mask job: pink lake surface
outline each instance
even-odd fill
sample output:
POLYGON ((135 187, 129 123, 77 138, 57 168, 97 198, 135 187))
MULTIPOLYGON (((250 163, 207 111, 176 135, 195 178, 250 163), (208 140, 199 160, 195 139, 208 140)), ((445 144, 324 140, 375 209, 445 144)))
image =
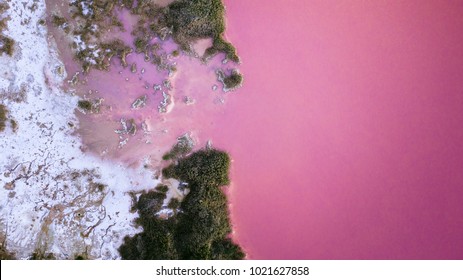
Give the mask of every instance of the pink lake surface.
POLYGON ((216 146, 227 149, 233 157, 233 185, 230 192, 232 217, 235 230, 234 238, 246 249, 249 259, 463 259, 463 1, 288 1, 226 0, 228 25, 227 36, 237 47, 243 62, 240 68, 246 77, 244 87, 227 100, 226 110, 201 133, 211 136, 216 146))
MULTIPOLYGON (((114 64, 110 73, 95 71, 74 89, 80 97, 105 98, 101 114, 78 115, 84 150, 136 166, 143 164, 143 158, 151 156, 153 169, 164 163, 159 159, 182 133, 190 132, 200 148, 211 138, 215 147, 229 151, 233 159, 232 186, 227 192, 230 198, 235 240, 243 246, 250 259, 463 259, 463 115, 463 3, 456 1, 289 1, 224 0, 227 6, 227 37, 237 48, 243 62, 239 67, 246 79, 243 88, 229 94, 210 89, 217 82, 214 71, 218 68, 234 68, 233 64, 222 65, 223 55, 217 57, 206 66, 185 55, 170 60, 178 66, 178 72, 171 78, 174 107, 169 114, 157 113, 157 106, 162 98, 152 87, 169 77, 143 61, 143 56, 133 54, 128 57, 128 63, 137 62, 137 74, 114 64), (115 130, 121 127, 120 118, 135 120, 139 131, 121 148, 115 130), (147 95, 147 107, 134 110, 130 104, 141 95, 147 95), (195 105, 186 105, 183 101, 185 95, 195 100, 195 105), (141 124, 147 124, 149 133, 142 133, 141 124)), ((71 75, 80 68, 74 63, 66 42, 55 32, 63 58, 71 75)), ((169 53, 176 47, 165 41, 163 46, 169 53)), ((132 19, 126 14, 121 17, 128 27, 132 19)), ((128 32, 121 37, 129 44, 132 40, 128 32)))

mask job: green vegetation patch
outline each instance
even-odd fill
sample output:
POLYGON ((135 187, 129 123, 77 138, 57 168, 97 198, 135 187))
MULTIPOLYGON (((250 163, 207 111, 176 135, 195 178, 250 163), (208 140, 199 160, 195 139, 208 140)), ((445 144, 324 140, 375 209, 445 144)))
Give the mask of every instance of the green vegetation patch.
POLYGON ((74 258, 74 260, 88 260, 88 258, 85 254, 83 255, 76 255, 74 258))
MULTIPOLYGON (((121 63, 125 68, 128 64, 125 60, 126 55, 133 51, 144 55, 146 61, 150 61, 160 69, 175 72, 175 68, 170 67, 166 54, 158 53, 158 49, 152 39, 157 37, 164 41, 170 37, 179 45, 181 50, 192 53, 191 45, 199 39, 211 38, 214 44, 207 50, 203 58, 204 61, 218 53, 224 53, 227 59, 239 63, 239 58, 233 45, 224 39, 225 23, 225 10, 222 0, 177 0, 164 7, 159 6, 156 1, 144 0, 137 1, 131 0, 75 0, 71 4, 71 20, 58 16, 52 16, 52 24, 63 29, 68 33, 72 30, 72 35, 83 41, 85 47, 74 43, 75 58, 80 62, 85 73, 94 68, 100 70, 109 70, 111 57, 116 55, 121 59, 121 63), (133 49, 118 40, 100 42, 105 37, 105 32, 113 27, 118 27, 121 31, 125 30, 119 18, 121 9, 127 9, 137 18, 137 22, 133 27, 131 34, 133 38, 133 49), (98 51, 98 56, 94 54, 98 51)), ((172 53, 173 57, 179 56, 180 52, 176 50, 172 53)))
POLYGON ((178 164, 174 165, 173 164, 163 170, 162 173, 165 178, 175 178, 193 185, 210 186, 215 187, 227 185, 229 184, 228 172, 230 165, 230 159, 227 153, 214 150, 208 150, 204 149, 196 152, 184 159, 179 160, 178 164))
POLYGON ((0 104, 0 132, 3 132, 5 130, 7 118, 8 112, 7 108, 2 104, 0 104))
POLYGON ((0 14, 2 14, 7 11, 10 7, 8 3, 4 2, 1 2, 0 5, 0 14))
POLYGON ((0 246, 0 260, 14 260, 15 258, 13 254, 7 251, 7 250, 2 243, 0 246))
POLYGON ((14 52, 15 46, 15 41, 12 39, 6 36, 2 35, 0 35, 0 55, 5 54, 12 56, 14 52))
POLYGON ((57 27, 61 27, 69 22, 63 17, 57 15, 53 15, 52 18, 52 23, 57 27))
MULTIPOLYGON (((15 41, 11 38, 2 34, 1 33, 8 28, 7 23, 10 19, 9 15, 0 19, 0 55, 6 54, 10 56, 12 56, 14 52, 15 48, 15 41)), ((10 8, 8 4, 4 2, 0 3, 0 17, 10 8)))
POLYGON ((156 189, 158 191, 162 193, 166 193, 169 189, 167 185, 165 185, 161 184, 157 186, 156 189))
POLYGON ((36 250, 32 255, 30 258, 30 260, 56 260, 56 258, 53 253, 50 253, 44 252, 40 250, 36 250))
POLYGON ((190 153, 192 151, 194 144, 193 140, 191 139, 190 135, 186 134, 177 138, 177 142, 172 148, 170 151, 163 155, 162 159, 165 160, 175 160, 183 157, 190 153))
POLYGON ((0 33, 7 29, 7 23, 9 19, 10 18, 4 18, 0 20, 0 33))
POLYGON ((87 111, 91 111, 93 106, 92 102, 91 102, 87 100, 79 100, 78 103, 78 107, 83 110, 87 111))
POLYGON ((239 87, 242 84, 243 78, 241 74, 237 72, 233 72, 231 75, 224 77, 223 82, 225 87, 231 89, 239 87))
POLYGON ((10 124, 13 131, 14 132, 16 132, 18 128, 18 124, 14 119, 10 119, 10 124))
POLYGON ((152 192, 141 195, 136 206, 141 217, 136 221, 144 228, 143 232, 132 237, 126 237, 123 244, 119 249, 123 259, 244 259, 243 250, 229 238, 231 230, 226 197, 219 187, 229 183, 228 173, 230 164, 228 153, 211 149, 197 151, 189 156, 179 160, 177 164, 173 164, 163 170, 163 176, 172 177, 188 183, 190 191, 182 202, 172 199, 168 206, 174 209, 181 208, 178 214, 168 219, 161 219, 153 214, 159 207, 165 197, 164 193, 152 192))
POLYGON ((63 29, 66 33, 69 33, 70 31, 70 26, 67 19, 63 17, 56 15, 52 15, 51 20, 52 24, 56 27, 63 29))
POLYGON ((237 89, 238 88, 242 85, 243 81, 243 77, 239 72, 237 69, 233 69, 230 74, 227 75, 222 69, 220 69, 216 71, 218 81, 220 81, 223 85, 223 89, 225 92, 237 89))
POLYGON ((103 99, 99 98, 100 99, 86 100, 79 100, 77 104, 77 107, 84 113, 100 113, 101 105, 103 101, 103 99))
POLYGON ((180 202, 177 198, 173 198, 169 201, 168 208, 176 210, 174 209, 176 209, 180 206, 180 202))
POLYGON ((167 26, 172 29, 174 39, 180 46, 184 46, 198 39, 213 38, 213 46, 208 49, 206 53, 209 57, 219 52, 225 53, 227 58, 235 62, 239 62, 239 58, 234 47, 223 38, 225 30, 225 9, 221 0, 181 0, 171 3, 166 9, 164 15, 164 20, 167 26))

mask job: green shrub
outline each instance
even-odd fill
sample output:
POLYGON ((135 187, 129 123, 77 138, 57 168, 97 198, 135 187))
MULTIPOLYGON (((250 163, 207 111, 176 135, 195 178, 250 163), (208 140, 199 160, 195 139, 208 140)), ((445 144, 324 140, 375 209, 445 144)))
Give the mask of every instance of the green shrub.
POLYGON ((167 185, 165 185, 161 184, 157 186, 156 189, 158 191, 162 193, 166 193, 169 189, 167 185))
POLYGON ((91 111, 92 109, 92 102, 91 102, 87 100, 79 100, 78 103, 78 107, 83 110, 87 111, 91 111))
POLYGON ((53 15, 52 18, 52 22, 55 27, 61 27, 66 24, 67 24, 67 20, 63 17, 55 15, 53 15))
POLYGON ((31 258, 30 256, 30 260, 54 260, 56 259, 53 253, 47 253, 39 250, 35 250, 37 251, 33 252, 31 258))
POLYGON ((173 198, 169 201, 168 208, 173 209, 177 209, 180 205, 180 203, 178 199, 174 198, 173 198))
POLYGON ((228 171, 230 164, 230 159, 227 153, 212 149, 213 150, 199 150, 188 157, 179 161, 177 165, 171 165, 163 170, 163 176, 167 178, 177 178, 183 181, 188 182, 191 184, 195 184, 199 183, 203 185, 212 186, 221 186, 229 184, 228 171))
POLYGON ((12 253, 8 252, 6 248, 2 245, 4 244, 0 244, 0 260, 11 260, 15 259, 14 255, 12 253))
POLYGON ((137 208, 140 213, 140 214, 147 215, 153 215, 159 211, 161 210, 162 205, 163 201, 166 197, 166 194, 164 193, 159 192, 155 191, 149 191, 151 192, 143 193, 139 198, 137 204, 137 208))
POLYGON ((176 178, 189 183, 190 191, 181 203, 175 199, 170 199, 169 208, 177 209, 179 206, 181 211, 176 215, 168 219, 160 219, 152 213, 160 208, 159 206, 165 196, 158 192, 151 192, 141 195, 137 204, 140 217, 137 221, 145 231, 132 237, 126 237, 123 245, 118 249, 123 259, 244 259, 244 254, 239 246, 233 243, 228 237, 231 232, 226 196, 219 187, 229 183, 228 174, 230 162, 229 156, 224 152, 212 149, 198 151, 185 158, 180 159, 177 164, 173 164, 163 170, 164 176, 176 178))
POLYGON ((15 41, 12 39, 6 36, 2 35, 0 35, 0 55, 2 55, 4 53, 10 56, 12 56, 14 52, 15 46, 15 41))
POLYGON ((233 73, 229 75, 224 77, 223 81, 224 85, 227 89, 233 89, 238 87, 242 84, 243 78, 241 74, 235 71, 233 73))
POLYGON ((209 38, 213 39, 213 46, 205 51, 205 57, 209 57, 214 55, 219 52, 225 53, 227 58, 235 62, 239 62, 239 58, 234 47, 222 37, 225 31, 225 9, 221 0, 180 0, 172 3, 165 9, 163 22, 169 27, 172 27, 173 36, 175 41, 181 46, 185 46, 189 43, 198 39, 209 38))

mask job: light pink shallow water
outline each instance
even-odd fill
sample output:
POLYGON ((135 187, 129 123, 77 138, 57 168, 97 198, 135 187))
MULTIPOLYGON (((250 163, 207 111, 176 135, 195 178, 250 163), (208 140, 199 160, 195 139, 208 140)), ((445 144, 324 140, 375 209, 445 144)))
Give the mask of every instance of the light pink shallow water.
MULTIPOLYGON (((234 63, 223 64, 224 54, 218 55, 205 65, 198 59, 182 53, 177 58, 169 54, 178 47, 172 40, 162 41, 156 37, 153 41, 161 45, 158 55, 167 55, 166 61, 176 66, 177 71, 170 76, 167 70, 160 70, 150 62, 145 62, 143 54, 130 53, 126 58, 129 67, 123 68, 119 58, 112 58, 110 71, 91 70, 88 74, 78 74, 79 83, 65 87, 70 91, 74 92, 82 98, 90 100, 103 99, 100 113, 84 114, 78 111, 79 123, 78 135, 82 138, 82 150, 124 163, 130 166, 146 166, 158 170, 167 163, 161 160, 162 155, 170 149, 180 135, 190 133, 197 145, 203 147, 209 136, 200 134, 201 128, 209 126, 223 110, 227 96, 223 93, 221 84, 217 79, 215 70, 219 68, 227 69, 237 67, 234 63), (121 119, 134 121, 138 130, 134 135, 123 133, 116 134, 116 130, 123 129, 121 119), (169 113, 159 113, 158 106, 163 99, 163 92, 169 93, 173 104, 169 113), (132 108, 132 103, 141 96, 146 96, 146 106, 139 108, 132 108), (161 90, 154 90, 153 85, 162 85, 164 80, 169 80, 172 86, 170 91, 164 85, 161 90), (185 97, 194 100, 194 104, 185 104, 185 97), (136 72, 132 73, 130 67, 132 63, 136 63, 136 72), (213 90, 213 85, 217 86, 218 90, 213 90)), ((61 57, 65 63, 69 81, 82 67, 73 58, 73 53, 69 48, 72 38, 68 38, 62 31, 51 26, 50 33, 58 44, 61 57)), ((123 33, 113 30, 105 35, 106 39, 114 37, 123 40, 127 45, 132 46, 133 40, 131 33, 137 19, 126 10, 118 10, 120 18, 127 30, 123 33)), ((60 1, 50 0, 48 4, 50 16, 58 11, 69 18, 60 1)), ((211 40, 202 40, 193 47, 201 54, 211 44, 211 40)))
POLYGON ((232 216, 235 228, 235 238, 254 259, 463 259, 463 63, 463 4, 459 1, 266 1, 227 1, 228 37, 237 46, 243 61, 241 69, 245 76, 245 85, 238 93, 240 97, 229 99, 225 112, 213 125, 202 132, 206 135, 212 135, 216 145, 228 149, 233 157, 232 216))

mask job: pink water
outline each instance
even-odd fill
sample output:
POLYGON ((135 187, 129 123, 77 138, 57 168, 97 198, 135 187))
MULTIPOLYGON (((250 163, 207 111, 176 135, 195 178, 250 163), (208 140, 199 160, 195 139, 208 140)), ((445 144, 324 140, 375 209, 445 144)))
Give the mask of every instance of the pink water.
POLYGON ((245 76, 245 84, 235 97, 229 99, 224 114, 202 133, 212 135, 216 145, 228 149, 233 157, 232 217, 235 229, 235 238, 246 250, 250 259, 463 259, 463 3, 458 1, 288 1, 226 0, 228 24, 227 36, 237 47, 243 62, 241 69, 245 76))
MULTIPOLYGON (((251 259, 436 259, 463 258, 463 78, 463 4, 456 1, 393 1, 288 1, 226 0, 228 25, 227 36, 237 47, 243 62, 240 68, 245 77, 244 87, 233 93, 212 91, 211 86, 217 83, 214 72, 222 64, 220 55, 207 66, 185 56, 170 59, 177 63, 178 72, 171 79, 174 88, 170 93, 176 104, 169 114, 156 112, 162 96, 152 88, 168 76, 143 62, 143 56, 129 55, 128 63, 137 62, 138 70, 135 74, 114 64, 110 73, 94 71, 75 89, 81 98, 93 90, 91 98, 105 98, 102 114, 79 115, 83 149, 133 165, 141 165, 144 157, 151 157, 153 169, 160 165, 160 156, 171 147, 176 137, 190 131, 200 146, 211 138, 216 147, 229 151, 233 158, 232 175, 233 186, 229 190, 235 239, 243 246, 251 259), (134 119, 139 130, 124 147, 118 147, 119 139, 114 130, 121 128, 120 118, 134 119), (134 110, 129 106, 140 95, 147 95, 147 107, 134 110), (197 104, 187 105, 182 102, 185 95, 195 99, 197 104), (149 134, 141 132, 141 122, 148 125, 149 134)), ((56 33, 61 53, 71 75, 80 68, 73 61, 65 40, 56 33)), ((211 42, 198 43, 199 53, 211 42)), ((164 42, 164 49, 173 50, 172 42, 164 42)), ((126 13, 121 15, 125 23, 132 21, 126 13)), ((134 39, 122 36, 128 43, 134 39)))
MULTIPOLYGON (((150 62, 145 62, 143 54, 130 53, 127 57, 128 67, 122 67, 119 58, 112 58, 110 71, 91 70, 88 74, 78 74, 79 82, 74 85, 67 86, 66 89, 78 95, 82 99, 93 100, 103 98, 100 112, 87 114, 76 112, 79 119, 78 135, 82 138, 82 150, 135 167, 149 163, 147 166, 158 171, 166 162, 161 160, 162 155, 167 152, 181 135, 189 132, 199 147, 204 146, 209 137, 201 132, 203 127, 207 127, 213 123, 215 118, 223 112, 227 96, 222 92, 220 83, 217 79, 215 70, 219 68, 234 68, 234 63, 223 64, 224 54, 218 55, 206 65, 202 64, 198 58, 194 58, 182 53, 178 58, 170 55, 178 47, 171 39, 166 41, 156 38, 152 40, 162 46, 158 53, 168 55, 167 61, 178 69, 170 77, 167 70, 160 70, 150 62), (133 120, 137 128, 135 135, 115 132, 122 129, 121 119, 133 120), (162 91, 171 95, 172 105, 169 113, 159 113, 158 106, 163 99, 162 91), (132 108, 132 104, 138 97, 146 96, 146 105, 140 108, 132 108), (161 90, 155 90, 154 85, 162 85, 164 80, 169 80, 172 86, 170 91, 164 85, 161 90), (136 72, 132 73, 130 66, 134 62, 137 66, 136 72), (195 104, 187 104, 183 101, 187 96, 195 104), (213 90, 214 85, 218 86, 218 90, 213 90)), ((81 65, 73 59, 74 55, 69 46, 73 39, 51 25, 50 33, 57 42, 61 57, 65 63, 69 81, 81 69, 81 65)), ((117 12, 127 31, 122 33, 115 29, 104 35, 106 39, 118 38, 124 41, 127 45, 132 46, 134 38, 131 33, 137 19, 126 10, 118 9, 117 12)), ((49 14, 60 10, 60 14, 70 18, 62 2, 55 0, 48 0, 49 14)), ((200 40, 193 46, 200 55, 210 46, 212 40, 200 40)))

